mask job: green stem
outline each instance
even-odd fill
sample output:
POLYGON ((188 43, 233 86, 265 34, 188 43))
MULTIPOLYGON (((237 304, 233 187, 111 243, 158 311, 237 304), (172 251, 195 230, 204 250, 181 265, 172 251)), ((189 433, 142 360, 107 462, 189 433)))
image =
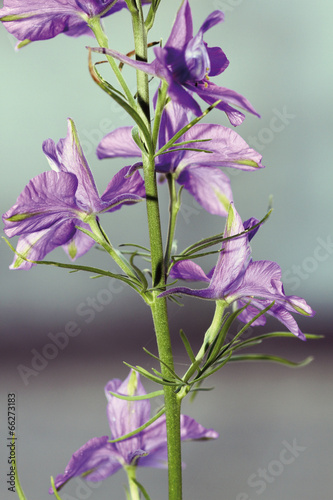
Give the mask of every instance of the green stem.
MULTIPOLYGON (((120 84, 131 106, 136 110, 136 102, 124 78, 117 64, 114 59, 110 55, 105 55, 120 84)), ((88 19, 88 24, 90 28, 91 28, 100 47, 107 48, 109 47, 108 42, 108 38, 103 30, 99 16, 88 19)))
POLYGON ((127 474, 129 487, 130 496, 131 500, 140 500, 140 494, 139 489, 137 485, 134 480, 136 479, 136 468, 138 468, 134 465, 126 465, 128 466, 124 466, 124 468, 127 474))
MULTIPOLYGON (((152 282, 155 289, 151 293, 151 308, 157 343, 159 356, 165 364, 161 364, 162 377, 169 378, 169 372, 165 365, 174 370, 174 366, 168 320, 166 299, 157 297, 161 290, 165 289, 165 275, 163 249, 160 215, 154 158, 150 155, 143 155, 143 169, 145 182, 147 215, 151 252, 152 274, 152 282)), ((180 408, 181 402, 171 386, 164 386, 164 395, 166 414, 168 456, 169 500, 181 500, 182 494, 181 442, 180 437, 180 408)), ((138 10, 132 13, 133 30, 135 43, 136 57, 139 61, 147 61, 147 35, 141 6, 138 6, 138 10)), ((150 121, 148 75, 137 70, 137 84, 139 109, 138 110, 148 129, 151 130, 150 121)))

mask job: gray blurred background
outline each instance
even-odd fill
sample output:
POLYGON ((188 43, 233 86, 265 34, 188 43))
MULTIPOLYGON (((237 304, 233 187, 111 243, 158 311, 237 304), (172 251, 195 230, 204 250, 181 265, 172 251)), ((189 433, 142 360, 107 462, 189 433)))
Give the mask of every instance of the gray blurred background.
MULTIPOLYGON (((191 1, 195 33, 208 14, 217 7, 224 11, 227 19, 204 35, 209 45, 221 45, 230 61, 229 69, 213 81, 244 94, 262 115, 261 120, 249 115, 237 132, 262 154, 266 169, 256 173, 230 172, 236 207, 244 219, 264 216, 272 194, 274 213, 252 242, 254 259, 275 260, 282 266, 286 293, 304 297, 317 312, 316 318, 299 320, 302 331, 325 334, 325 340, 302 342, 296 339, 268 341, 263 350, 299 361, 314 354, 313 364, 299 370, 269 364, 229 364, 205 385, 215 386, 215 391, 201 394, 192 405, 186 400, 183 411, 221 434, 217 442, 184 444, 184 498, 222 500, 295 500, 332 499, 332 445, 331 350, 333 237, 332 232, 332 101, 332 3, 326 0, 316 2, 247 0, 191 1), (284 455, 291 459, 288 465, 280 461, 284 455)), ((13 255, 5 243, 1 241, 1 452, 1 498, 14 498, 7 488, 7 393, 16 393, 17 456, 21 481, 28 500, 48 499, 49 476, 62 473, 72 453, 90 438, 108 434, 103 387, 109 379, 128 375, 123 360, 149 368, 154 361, 142 354, 142 345, 156 353, 149 310, 133 292, 122 285, 40 265, 29 272, 8 271, 13 255), (67 346, 55 351, 51 336, 64 331, 75 331, 67 346), (50 359, 38 371, 28 372, 37 353, 48 352, 50 359)), ((2 28, 0 32, 1 61, 0 110, 1 214, 11 207, 28 180, 49 168, 40 146, 48 136, 56 141, 66 135, 66 117, 74 118, 87 158, 101 192, 125 161, 98 161, 94 150, 105 133, 129 123, 126 117, 93 82, 88 74, 86 45, 95 43, 89 38, 70 39, 64 35, 14 51, 16 41, 2 28)), ((184 299, 185 307, 170 306, 170 321, 176 361, 180 374, 186 369, 187 357, 179 342, 178 330, 182 327, 197 348, 214 310, 213 304, 184 299)), ((177 229, 178 248, 223 230, 224 220, 206 213, 186 194, 177 229)), ((126 207, 102 221, 114 245, 131 242, 147 245, 144 204, 135 208, 126 207)), ((121 471, 95 489, 74 481, 63 490, 62 500, 97 498, 117 500, 124 498, 123 486, 127 479, 121 471)), ((133 49, 128 12, 121 12, 104 20, 111 46, 125 53, 133 49)), ((163 0, 149 41, 167 38, 180 1, 163 0)), ((153 499, 166 500, 166 471, 142 470, 137 475, 153 499)), ((110 266, 107 256, 93 249, 80 262, 110 266)), ((226 117, 217 111, 209 120, 229 126, 226 117)), ((66 262, 66 256, 61 249, 50 254, 50 259, 66 262)), ((280 329, 280 324, 270 320, 265 328, 254 333, 280 329)), ((161 186, 161 205, 165 215, 167 208, 165 186, 161 186)), ((125 68, 124 73, 134 87, 134 71, 125 68)), ((112 78, 107 68, 103 68, 105 77, 112 78)))

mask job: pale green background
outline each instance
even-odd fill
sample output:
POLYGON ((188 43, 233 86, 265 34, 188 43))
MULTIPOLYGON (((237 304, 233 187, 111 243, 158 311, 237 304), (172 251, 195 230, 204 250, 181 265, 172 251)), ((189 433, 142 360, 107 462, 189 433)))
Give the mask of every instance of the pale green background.
MULTIPOLYGON (((332 410, 328 363, 331 344, 333 248, 324 248, 321 242, 332 242, 332 19, 333 7, 329 0, 319 2, 246 0, 206 1, 191 0, 195 32, 209 13, 216 8, 224 10, 227 19, 204 36, 209 45, 221 45, 230 61, 229 69, 213 81, 244 94, 262 115, 261 120, 249 115, 237 132, 250 142, 259 138, 266 170, 255 173, 231 173, 236 206, 243 218, 264 216, 271 193, 275 212, 253 241, 253 258, 278 261, 284 273, 286 293, 304 297, 318 313, 313 320, 299 320, 304 331, 326 333, 328 339, 318 344, 291 341, 276 346, 276 350, 298 360, 315 352, 317 357, 311 366, 297 372, 274 366, 232 365, 213 380, 218 390, 200 397, 193 408, 186 403, 186 411, 208 427, 213 426, 222 434, 219 443, 190 444, 184 446, 186 499, 253 500, 259 496, 246 482, 249 476, 279 457, 285 439, 307 449, 271 483, 260 497, 265 500, 331 498, 332 410), (293 117, 278 131, 270 131, 274 115, 284 109, 293 117), (304 278, 296 277, 296 265, 304 278)), ((108 434, 104 406, 103 386, 111 377, 124 377, 127 373, 121 361, 138 362, 138 350, 144 345, 151 350, 155 349, 148 308, 126 288, 115 288, 110 305, 104 307, 89 325, 77 311, 78 306, 102 296, 107 283, 101 280, 89 280, 88 275, 72 274, 50 268, 39 267, 27 272, 8 271, 12 256, 5 243, 1 243, 2 421, 6 422, 6 393, 16 392, 21 477, 29 500, 47 498, 48 476, 62 472, 72 452, 91 437, 108 434), (32 359, 31 349, 41 350, 49 341, 47 334, 63 331, 69 321, 75 321, 82 332, 36 377, 31 377, 27 387, 23 384, 16 367, 21 364, 28 366, 32 359)), ((50 41, 34 43, 18 52, 14 52, 15 40, 1 27, 0 32, 1 61, 0 110, 1 214, 9 209, 30 178, 49 168, 40 146, 47 137, 57 140, 66 135, 66 117, 73 117, 101 193, 114 173, 126 163, 121 160, 99 162, 93 153, 99 139, 109 130, 129 123, 126 117, 93 82, 88 74, 86 45, 95 44, 91 38, 70 39, 63 34, 50 41)), ((177 236, 180 248, 200 238, 223 230, 224 220, 203 211, 185 194, 185 209, 179 221, 177 236)), ((147 236, 144 225, 145 207, 127 207, 105 219, 105 225, 114 245, 130 241, 147 244, 147 236)), ((196 345, 209 322, 212 304, 186 300, 186 308, 171 307, 171 329, 176 346, 179 327, 183 327, 196 345)), ((127 11, 108 18, 105 22, 111 46, 124 52, 133 49, 127 11)), ((162 0, 156 25, 149 40, 167 39, 179 2, 162 0)), ((139 475, 154 499, 164 500, 165 472, 145 471, 139 475)), ((99 487, 96 498, 122 499, 121 486, 125 479, 120 473, 99 487)), ((97 255, 100 266, 109 262, 103 254, 91 252, 80 262, 92 263, 97 255)), ((217 112, 208 119, 229 126, 226 116, 217 112)), ((1 445, 1 470, 7 470, 5 443, 1 445)), ((176 360, 181 373, 186 357, 180 349, 176 360)), ((60 249, 48 257, 66 261, 66 255, 60 249)), ((68 499, 81 497, 68 485, 68 499)), ((165 187, 161 187, 163 209, 167 209, 165 187)), ((133 70, 127 68, 124 73, 134 82, 133 70)), ((143 357, 140 362, 148 369, 152 362, 143 357)), ((3 498, 8 498, 2 475, 3 498)))

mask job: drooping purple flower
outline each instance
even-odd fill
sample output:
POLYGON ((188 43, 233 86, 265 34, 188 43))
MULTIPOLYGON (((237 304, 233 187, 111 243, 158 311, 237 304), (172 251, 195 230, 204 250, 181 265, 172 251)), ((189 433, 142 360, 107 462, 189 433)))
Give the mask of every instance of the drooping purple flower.
POLYGON ((135 68, 164 80, 168 83, 168 93, 172 100, 191 110, 198 117, 201 113, 201 108, 191 94, 195 93, 210 105, 219 100, 223 101, 216 107, 226 113, 232 125, 236 126, 241 124, 246 116, 233 106, 239 107, 255 115, 260 117, 248 100, 237 92, 217 85, 210 81, 210 77, 221 74, 230 63, 220 47, 209 47, 203 39, 204 33, 224 20, 223 12, 216 10, 209 15, 202 25, 197 34, 193 36, 192 14, 188 0, 184 0, 178 12, 170 35, 164 47, 155 47, 154 51, 156 58, 152 63, 147 63, 133 60, 115 50, 109 49, 94 48, 93 51, 106 53, 135 68))
MULTIPOLYGON (((219 199, 220 194, 226 197, 229 201, 233 200, 229 177, 217 167, 230 167, 250 171, 264 167, 261 163, 262 156, 250 147, 235 131, 217 124, 204 124, 198 123, 180 137, 178 142, 191 141, 198 141, 181 147, 210 150, 210 153, 186 150, 167 153, 156 157, 156 170, 164 174, 169 173, 173 174, 179 184, 184 186, 202 207, 210 213, 223 216, 227 216, 227 211, 219 199), (204 143, 200 140, 210 140, 204 143)), ((141 151, 132 138, 131 127, 121 127, 106 135, 99 144, 97 148, 97 155, 100 159, 120 157, 141 157, 141 151)), ((189 113, 180 105, 171 101, 166 106, 163 112, 159 134, 159 148, 163 147, 177 132, 188 124, 190 120, 189 113)))
MULTIPOLYGON (((110 439, 116 439, 131 432, 145 424, 150 418, 150 400, 127 401, 120 399, 110 393, 111 392, 121 395, 141 396, 147 394, 137 373, 131 370, 125 381, 114 379, 108 382, 105 388, 105 393, 108 401, 107 406, 107 415, 111 433, 111 438, 107 436, 91 439, 74 453, 63 474, 58 475, 55 480, 55 486, 58 490, 70 479, 84 474, 84 479, 94 482, 101 481, 112 475, 126 465, 133 465, 143 467, 167 468, 167 444, 165 415, 161 416, 153 423, 145 429, 132 437, 115 443, 109 443, 110 439)), ((207 429, 188 416, 181 415, 181 440, 202 440, 218 438, 218 433, 212 429, 207 429)), ((52 488, 48 491, 52 494, 52 488)))
MULTIPOLYGON (((87 23, 90 18, 102 14, 108 6, 112 4, 114 0, 26 0, 4 0, 4 6, 0 11, 0 19, 4 24, 5 28, 19 40, 22 41, 27 39, 31 41, 43 40, 52 38, 61 33, 76 37, 82 35, 92 35, 92 32, 87 23)), ((125 0, 118 0, 113 7, 108 10, 105 15, 107 16, 127 7, 125 0)))
MULTIPOLYGON (((111 180, 102 196, 99 196, 92 174, 81 148, 73 121, 69 119, 67 136, 56 144, 50 138, 43 143, 43 149, 53 170, 41 174, 30 180, 18 198, 16 204, 2 216, 5 225, 4 232, 9 237, 20 235, 16 251, 31 260, 42 260, 46 254, 61 245, 72 260, 83 255, 94 245, 94 240, 76 228, 77 225, 89 230, 86 219, 93 214, 116 211, 124 204, 139 202, 145 195, 144 183, 138 171, 128 177, 129 167, 124 167, 111 180)), ((16 256, 10 269, 30 269, 34 264, 16 256)))
MULTIPOLYGON (((274 301, 274 305, 268 310, 268 314, 272 315, 285 325, 291 332, 305 341, 305 336, 301 331, 291 313, 296 313, 313 317, 315 313, 305 300, 296 296, 286 296, 281 281, 281 269, 277 263, 269 261, 252 261, 249 242, 255 230, 250 231, 252 227, 259 222, 255 219, 251 219, 243 224, 239 215, 231 203, 224 233, 224 239, 243 233, 241 236, 231 238, 224 242, 215 268, 207 276, 198 264, 189 260, 179 261, 173 267, 169 276, 173 279, 181 279, 189 281, 203 281, 209 283, 207 288, 196 290, 184 287, 178 287, 172 288, 159 295, 160 297, 172 294, 185 294, 204 299, 224 301, 228 305, 236 301, 239 309, 251 302, 247 307, 237 318, 246 323, 274 301), (249 233, 244 233, 245 229, 249 230, 249 233)), ((266 320, 263 315, 254 321, 253 325, 264 325, 266 320)))

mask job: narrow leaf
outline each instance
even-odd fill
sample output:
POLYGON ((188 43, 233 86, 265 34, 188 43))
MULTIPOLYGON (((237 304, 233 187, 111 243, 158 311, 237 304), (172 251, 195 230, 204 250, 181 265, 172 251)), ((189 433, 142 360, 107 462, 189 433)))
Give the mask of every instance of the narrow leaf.
POLYGON ((150 134, 147 128, 142 119, 135 109, 126 101, 115 90, 108 82, 103 79, 97 70, 95 65, 92 64, 91 50, 92 49, 88 48, 89 52, 89 71, 94 81, 121 106, 133 119, 138 126, 144 137, 149 151, 152 154, 154 154, 153 147, 151 140, 150 134))
POLYGON ((218 100, 210 106, 198 117, 197 117, 175 134, 155 155, 155 156, 159 155, 168 149, 186 132, 199 122, 211 111, 222 101, 218 100))
POLYGON ((183 330, 181 328, 180 332, 180 336, 183 342, 185 348, 190 359, 192 364, 196 362, 195 356, 192 349, 188 339, 187 338, 183 330))
POLYGON ((125 435, 109 441, 111 443, 122 441, 131 437, 137 434, 145 429, 154 422, 161 416, 165 413, 165 408, 163 407, 158 413, 141 426, 133 431, 125 435))
POLYGON ((131 401, 135 401, 142 400, 151 399, 155 397, 163 396, 164 392, 163 390, 159 390, 159 391, 152 392, 144 395, 138 396, 128 396, 112 392, 113 391, 107 391, 115 397, 119 399, 131 401))
POLYGON ((300 362, 294 362, 287 359, 272 355, 262 354, 249 354, 243 355, 239 354, 237 355, 233 355, 230 359, 230 361, 268 361, 275 362, 286 365, 292 367, 301 367, 305 366, 311 362, 312 362, 313 358, 312 356, 308 357, 300 362))
POLYGON ((62 500, 61 499, 55 487, 54 479, 52 475, 50 479, 51 481, 51 486, 56 499, 58 500, 62 500))
POLYGON ((139 483, 134 477, 132 480, 137 486, 143 495, 145 500, 151 500, 147 492, 141 484, 142 483, 139 483))
POLYGON ((159 361, 160 364, 164 365, 169 372, 176 378, 182 382, 182 380, 171 367, 169 367, 166 363, 149 351, 144 347, 143 348, 143 349, 145 352, 156 360, 159 361))
POLYGON ((124 362, 125 365, 133 369, 139 373, 143 376, 151 380, 156 383, 158 383, 162 385, 172 386, 177 387, 179 384, 155 376, 143 368, 139 366, 133 366, 128 363, 124 362))

